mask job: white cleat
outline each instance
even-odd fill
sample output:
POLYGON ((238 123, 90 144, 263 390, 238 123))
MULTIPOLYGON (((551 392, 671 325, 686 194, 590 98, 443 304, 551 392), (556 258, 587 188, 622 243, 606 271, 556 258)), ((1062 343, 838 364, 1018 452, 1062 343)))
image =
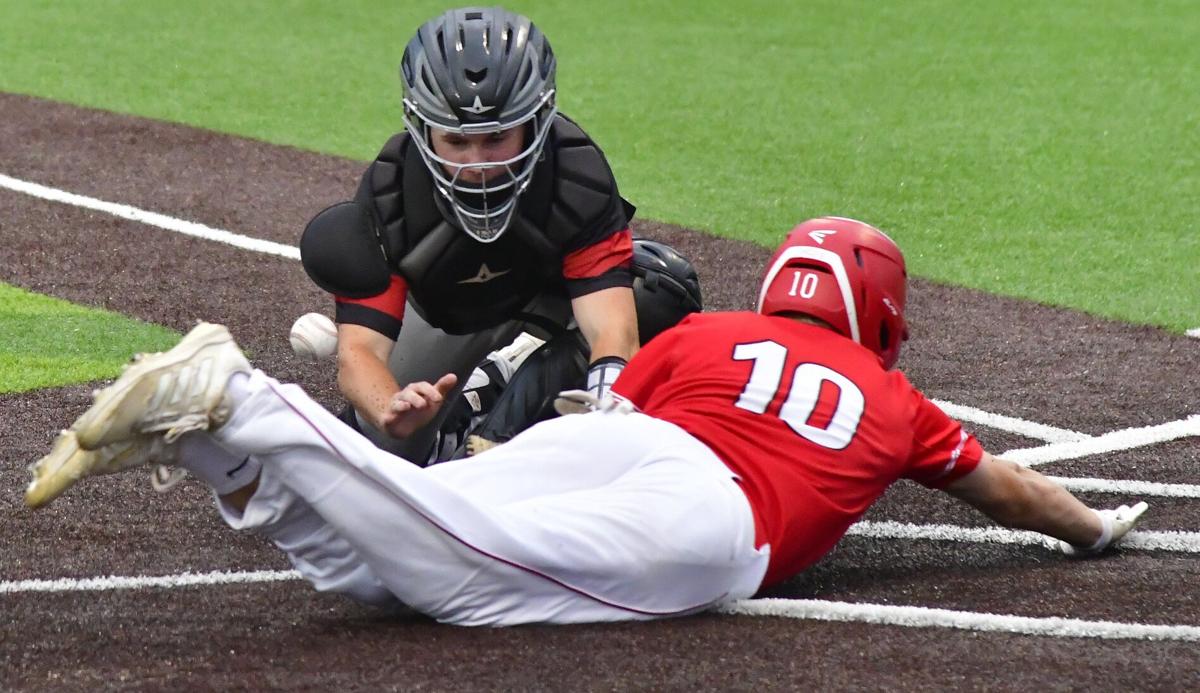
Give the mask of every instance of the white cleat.
POLYGON ((166 443, 171 443, 184 433, 195 430, 212 430, 227 422, 232 407, 225 393, 229 377, 238 372, 250 373, 252 368, 226 328, 213 323, 199 323, 170 351, 137 357, 113 384, 97 393, 93 404, 73 425, 80 447, 90 450, 133 438, 140 434, 162 432, 166 443))
POLYGON ((79 447, 75 431, 65 430, 57 436, 49 453, 29 467, 33 478, 26 491, 25 502, 29 508, 38 508, 55 499, 84 477, 111 474, 152 463, 168 464, 174 461, 176 448, 165 443, 161 436, 140 436, 102 447, 96 450, 85 450, 79 447))

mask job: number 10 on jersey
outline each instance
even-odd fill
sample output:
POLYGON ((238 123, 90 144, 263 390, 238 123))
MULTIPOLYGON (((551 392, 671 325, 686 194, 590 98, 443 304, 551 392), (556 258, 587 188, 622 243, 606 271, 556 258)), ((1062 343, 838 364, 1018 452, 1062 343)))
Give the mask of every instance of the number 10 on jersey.
MULTIPOLYGON (((818 445, 837 450, 846 448, 854 438, 864 409, 865 397, 856 384, 837 371, 816 363, 801 363, 794 369, 787 398, 780 409, 778 416, 798 435, 818 445), (813 415, 822 399, 823 392, 826 398, 835 398, 832 416, 825 422, 812 422, 813 415), (834 387, 825 387, 826 382, 834 387)), ((749 379, 734 406, 761 415, 766 415, 767 408, 777 395, 782 384, 787 357, 787 348, 776 342, 769 340, 735 345, 733 356, 734 361, 753 361, 749 379)))

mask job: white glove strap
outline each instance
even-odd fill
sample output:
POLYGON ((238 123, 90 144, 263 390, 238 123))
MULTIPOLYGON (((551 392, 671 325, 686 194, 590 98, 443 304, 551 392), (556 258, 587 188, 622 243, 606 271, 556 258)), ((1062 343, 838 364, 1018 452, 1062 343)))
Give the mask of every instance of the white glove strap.
POLYGON ((567 390, 559 393, 553 404, 558 414, 563 416, 586 413, 598 410, 599 406, 599 400, 585 390, 567 390))
POLYGON ((1113 528, 1113 519, 1110 513, 1103 512, 1092 509, 1092 510, 1102 522, 1102 531, 1100 536, 1093 545, 1086 547, 1075 547, 1087 553, 1098 553, 1107 547, 1112 542, 1113 528))
POLYGON ((561 415, 568 415, 593 412, 605 412, 623 414, 627 414, 638 411, 637 407, 629 400, 615 393, 611 393, 602 399, 598 399, 588 391, 580 390, 561 391, 553 404, 556 411, 561 415))

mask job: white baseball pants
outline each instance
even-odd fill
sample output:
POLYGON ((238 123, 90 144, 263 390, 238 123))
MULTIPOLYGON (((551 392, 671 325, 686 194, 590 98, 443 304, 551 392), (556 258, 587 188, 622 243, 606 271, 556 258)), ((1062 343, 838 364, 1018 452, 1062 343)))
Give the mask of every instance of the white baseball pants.
POLYGON ((562 623, 650 619, 688 614, 755 593, 767 568, 768 551, 755 549, 752 510, 729 469, 703 444, 672 424, 640 414, 596 413, 563 417, 537 425, 506 444, 477 456, 422 469, 379 449, 312 400, 296 385, 282 385, 257 370, 249 380, 249 394, 214 438, 234 455, 253 455, 262 462, 260 486, 242 514, 221 504, 221 514, 232 528, 261 530, 288 554, 296 568, 318 589, 340 592, 364 602, 383 604, 399 601, 440 621, 464 625, 510 625, 534 622, 562 623))

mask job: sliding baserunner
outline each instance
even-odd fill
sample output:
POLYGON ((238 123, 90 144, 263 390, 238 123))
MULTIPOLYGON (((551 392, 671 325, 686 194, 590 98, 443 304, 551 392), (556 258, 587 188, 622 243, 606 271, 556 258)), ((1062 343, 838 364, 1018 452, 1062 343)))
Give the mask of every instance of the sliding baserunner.
POLYGON ((1147 505, 1094 511, 1039 473, 987 455, 980 444, 893 369, 905 337, 906 270, 900 249, 875 227, 844 218, 822 218, 798 225, 768 263, 755 312, 694 314, 653 340, 632 359, 606 398, 579 391, 563 393, 558 408, 585 412, 549 420, 480 455, 425 468, 400 463, 291 385, 283 385, 251 367, 224 327, 202 323, 168 353, 142 358, 106 389, 36 466, 26 503, 43 505, 81 478, 155 461, 181 465, 214 488, 222 518, 233 528, 258 530, 274 541, 313 586, 379 605, 405 604, 444 622, 473 626, 655 619, 705 610, 790 578, 821 558, 894 480, 905 478, 949 492, 1002 524, 1047 534, 1055 548, 1074 556, 1101 553, 1134 527, 1147 505))

